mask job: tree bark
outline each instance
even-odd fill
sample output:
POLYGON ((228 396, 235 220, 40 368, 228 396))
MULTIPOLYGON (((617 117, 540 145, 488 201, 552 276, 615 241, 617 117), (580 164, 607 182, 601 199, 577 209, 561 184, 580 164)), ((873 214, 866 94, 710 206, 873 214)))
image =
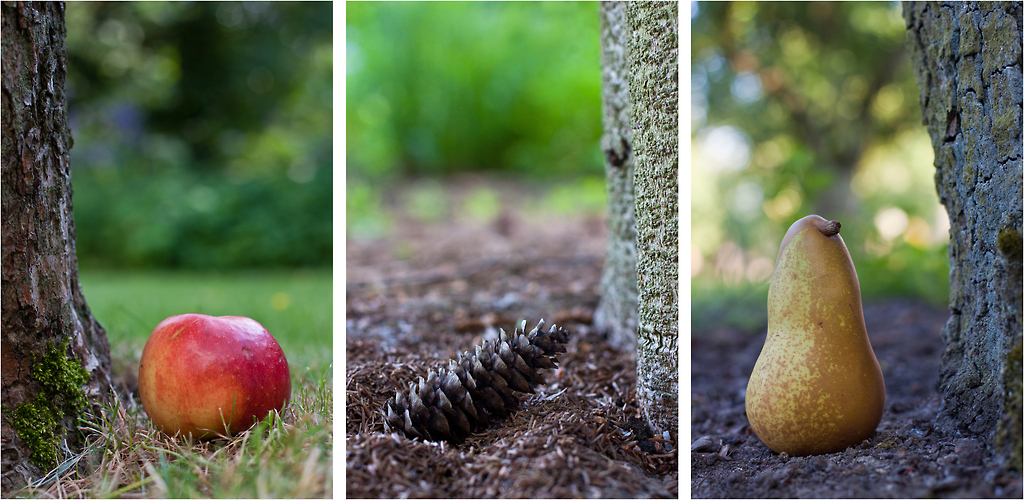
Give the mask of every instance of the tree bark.
POLYGON ((635 172, 637 275, 638 306, 637 355, 638 374, 637 399, 652 429, 658 433, 668 430, 675 441, 678 424, 678 211, 678 2, 630 2, 626 10, 631 36, 629 55, 629 91, 632 108, 635 172))
POLYGON ((605 1, 600 4, 602 63, 602 87, 603 135, 600 143, 606 159, 608 242, 601 284, 602 295, 594 316, 594 323, 598 330, 607 334, 610 344, 622 350, 634 349, 636 345, 637 292, 636 287, 636 231, 635 204, 633 188, 634 169, 628 77, 629 71, 628 58, 630 33, 626 19, 626 1, 605 1))
POLYGON ((941 334, 947 346, 941 360, 939 388, 943 400, 936 424, 941 431, 952 434, 970 434, 984 437, 1009 466, 1021 469, 1022 299, 1022 114, 1022 8, 1020 3, 955 2, 903 3, 911 59, 919 86, 923 121, 930 134, 935 155, 935 180, 940 201, 946 208, 951 223, 949 248, 950 270, 950 317, 941 334))
POLYGON ((110 357, 106 334, 88 310, 78 280, 69 152, 72 142, 66 107, 65 83, 67 55, 65 44, 65 7, 63 3, 3 2, 2 7, 2 212, 2 379, 2 490, 4 494, 38 477, 62 459, 61 442, 66 438, 72 447, 76 441, 77 418, 91 402, 107 394, 110 386, 110 357))

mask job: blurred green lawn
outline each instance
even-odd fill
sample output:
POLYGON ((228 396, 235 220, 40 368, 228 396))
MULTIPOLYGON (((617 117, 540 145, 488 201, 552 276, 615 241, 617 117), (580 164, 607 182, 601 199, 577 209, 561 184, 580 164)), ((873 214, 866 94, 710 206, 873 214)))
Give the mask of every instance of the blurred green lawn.
POLYGON ((84 295, 94 315, 106 330, 115 362, 115 374, 120 366, 134 364, 138 359, 125 359, 139 356, 149 335, 158 323, 169 316, 187 313, 199 313, 217 316, 231 315, 252 317, 267 328, 282 346, 295 378, 308 367, 315 372, 325 370, 332 361, 332 275, 330 269, 292 271, 257 271, 222 273, 191 271, 81 271, 80 276, 84 295))

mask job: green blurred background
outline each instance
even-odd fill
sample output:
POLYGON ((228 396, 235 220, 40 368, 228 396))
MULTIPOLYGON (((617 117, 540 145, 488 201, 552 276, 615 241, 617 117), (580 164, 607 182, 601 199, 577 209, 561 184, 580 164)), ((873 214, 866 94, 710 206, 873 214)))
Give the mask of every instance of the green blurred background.
POLYGON ((196 2, 129 2, 121 3, 68 3, 67 22, 69 116, 76 146, 71 149, 79 259, 84 267, 181 268, 227 268, 327 266, 331 263, 332 223, 332 8, 330 3, 196 2))
POLYGON ((917 87, 904 46, 906 30, 898 2, 695 2, 691 6, 692 289, 694 333, 726 325, 756 330, 767 324, 765 306, 769 281, 781 239, 792 222, 812 212, 842 222, 842 234, 857 268, 865 301, 906 297, 944 306, 948 298, 948 219, 935 194, 932 144, 921 122, 917 87))
POLYGON ((346 142, 346 210, 348 237, 365 239, 385 236, 394 228, 386 204, 396 205, 416 218, 438 220, 463 210, 495 215, 500 211, 501 197, 485 185, 469 195, 464 207, 445 206, 449 180, 470 175, 490 179, 508 179, 536 185, 541 204, 601 212, 604 206, 603 163, 598 141, 601 135, 600 80, 600 49, 598 3, 586 2, 348 2, 346 7, 346 142))
POLYGON ((74 140, 71 156, 77 247, 84 292, 93 311, 108 332, 116 356, 130 366, 154 326, 168 315, 190 312, 245 315, 260 321, 278 338, 293 365, 329 365, 331 340, 333 36, 331 3, 201 2, 70 3, 66 6, 69 117, 74 140))

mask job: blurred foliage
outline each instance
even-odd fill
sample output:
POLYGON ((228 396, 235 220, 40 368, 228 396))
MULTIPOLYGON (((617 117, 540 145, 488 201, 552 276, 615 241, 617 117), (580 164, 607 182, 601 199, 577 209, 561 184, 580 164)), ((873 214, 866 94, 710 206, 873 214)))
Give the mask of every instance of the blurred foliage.
POLYGON ((443 174, 473 170, 511 170, 520 173, 544 175, 602 171, 598 141, 601 134, 599 20, 595 3, 415 2, 353 2, 347 4, 347 166, 350 171, 373 179, 388 174, 411 175, 443 174))
POLYGON ((905 33, 900 4, 893 2, 784 2, 701 2, 691 4, 692 270, 695 308, 702 300, 736 302, 740 309, 753 289, 762 309, 780 240, 792 222, 811 212, 843 222, 842 234, 857 267, 864 297, 915 296, 942 305, 948 298, 948 221, 935 193, 930 139, 921 123, 918 89, 904 49, 905 33))
POLYGON ((328 3, 198 2, 129 2, 121 3, 68 3, 67 24, 69 113, 75 144, 71 151, 78 253, 83 266, 203 268, 330 265, 332 250, 332 5, 328 3))
MULTIPOLYGON (((601 133, 599 17, 596 2, 350 2, 346 4, 347 41, 346 120, 347 214, 350 236, 373 237, 387 231, 388 218, 380 213, 385 189, 396 180, 414 177, 440 177, 480 171, 509 176, 546 179, 584 176, 603 177, 603 161, 598 144, 601 133)), ((421 192, 422 204, 441 192, 421 192)), ((480 199, 474 207, 485 210, 489 200, 480 199)))

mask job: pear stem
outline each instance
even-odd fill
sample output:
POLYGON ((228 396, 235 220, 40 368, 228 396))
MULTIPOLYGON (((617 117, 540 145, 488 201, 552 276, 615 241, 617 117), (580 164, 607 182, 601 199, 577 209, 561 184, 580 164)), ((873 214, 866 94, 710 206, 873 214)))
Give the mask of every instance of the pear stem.
POLYGON ((823 219, 814 220, 815 226, 824 236, 830 237, 835 235, 839 233, 841 226, 840 222, 835 220, 827 221, 823 219))

